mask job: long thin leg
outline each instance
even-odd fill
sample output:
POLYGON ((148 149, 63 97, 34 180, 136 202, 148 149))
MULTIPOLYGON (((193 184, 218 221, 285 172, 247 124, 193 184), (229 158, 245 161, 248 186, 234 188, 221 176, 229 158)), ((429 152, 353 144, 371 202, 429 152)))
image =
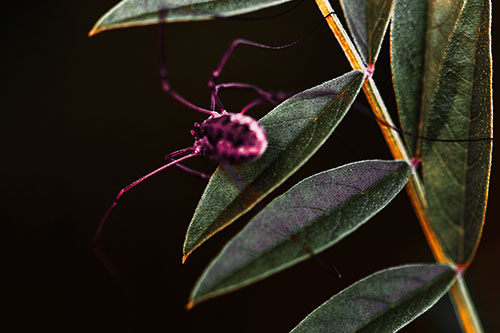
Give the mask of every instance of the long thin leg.
POLYGON ((220 91, 228 89, 240 89, 253 91, 260 95, 263 99, 274 105, 279 103, 294 94, 281 91, 271 92, 273 91, 266 91, 257 86, 251 84, 241 83, 224 83, 216 85, 214 89, 214 93, 211 97, 211 108, 215 111, 215 106, 219 107, 223 111, 224 107, 218 95, 220 91))
POLYGON ((235 50, 238 45, 246 45, 265 49, 274 50, 278 50, 290 47, 295 45, 300 42, 303 38, 284 45, 278 46, 272 46, 251 41, 244 39, 237 39, 232 42, 221 59, 216 69, 212 73, 210 77, 208 85, 211 89, 215 89, 215 84, 229 58, 235 50))
MULTIPOLYGON (((203 179, 209 179, 211 176, 202 172, 195 170, 178 163, 179 164, 175 164, 175 168, 176 167, 189 174, 190 175, 203 179)), ((171 158, 167 158, 165 159, 167 163, 173 161, 173 159, 171 158)))
POLYGON ((238 45, 247 45, 260 48, 272 50, 277 50, 287 48, 295 45, 300 42, 303 38, 300 39, 285 45, 279 46, 272 46, 258 43, 243 39, 238 39, 234 40, 226 51, 219 63, 217 67, 212 73, 209 79, 208 85, 211 91, 212 105, 212 110, 215 104, 214 101, 217 101, 216 81, 220 75, 223 69, 229 58, 235 50, 238 45))
POLYGON ((376 120, 380 124, 387 127, 392 129, 398 132, 406 135, 431 141, 442 142, 468 142, 487 141, 491 141, 494 139, 491 137, 469 138, 467 139, 446 139, 429 137, 410 132, 407 131, 401 128, 396 127, 390 124, 379 118, 367 108, 363 105, 355 101, 353 107, 358 110, 363 114, 368 116, 376 120))
POLYGON ((265 101, 261 98, 257 98, 246 105, 241 109, 239 113, 242 114, 247 113, 245 112, 252 108, 258 105, 259 105, 265 101))
MULTIPOLYGON (((219 63, 217 67, 212 73, 209 79, 208 85, 211 91, 212 102, 211 105, 211 109, 215 111, 215 105, 218 99, 217 95, 216 86, 216 82, 229 58, 235 50, 238 45, 245 45, 271 50, 278 50, 288 48, 293 46, 299 43, 305 39, 317 29, 319 25, 316 26, 306 34, 300 38, 294 41, 284 45, 277 46, 273 46, 259 43, 251 41, 244 39, 237 39, 233 41, 224 54, 219 63)), ((325 16, 323 19, 335 13, 332 12, 325 16)))
POLYGON ((211 176, 202 172, 192 169, 181 164, 176 164, 175 166, 188 174, 202 179, 210 179, 211 176))
MULTIPOLYGON (((172 89, 168 80, 168 73, 166 65, 165 56, 164 36, 165 26, 164 28, 165 23, 159 23, 159 34, 160 56, 160 78, 162 90, 169 94, 173 98, 182 104, 194 110, 214 116, 219 114, 217 112, 199 107, 188 101, 182 96, 174 90, 172 89)), ((163 22, 162 18, 160 13, 160 22, 163 22)))
MULTIPOLYGON (((179 163, 178 162, 175 166, 180 169, 193 176, 195 176, 204 179, 209 179, 211 175, 209 175, 187 167, 179 163)), ((167 163, 175 160, 175 157, 185 152, 192 151, 192 147, 182 149, 171 153, 166 155, 165 156, 164 158, 167 163)))
POLYGON ((106 211, 100 221, 95 233, 92 241, 95 247, 98 244, 103 227, 105 223, 123 195, 137 185, 154 175, 182 161, 187 159, 198 155, 199 153, 192 148, 190 149, 183 149, 182 152, 192 151, 187 155, 170 162, 155 170, 138 179, 127 186, 120 190, 110 206, 106 211))
POLYGON ((248 110, 265 102, 266 101, 262 98, 257 98, 255 99, 246 105, 241 109, 239 113, 242 114, 246 113, 248 110))

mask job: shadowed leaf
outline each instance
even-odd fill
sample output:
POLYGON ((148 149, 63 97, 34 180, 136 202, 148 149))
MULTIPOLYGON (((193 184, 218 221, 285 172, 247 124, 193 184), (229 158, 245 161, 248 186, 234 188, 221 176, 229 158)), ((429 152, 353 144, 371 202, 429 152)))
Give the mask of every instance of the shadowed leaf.
POLYGON ((434 305, 447 291, 456 278, 456 273, 449 266, 434 264, 414 264, 390 268, 371 275, 347 288, 331 298, 311 313, 296 327, 291 332, 295 333, 302 332, 395 332, 403 327, 434 305))
POLYGON ((244 14, 291 1, 292 0, 182 0, 123 0, 101 17, 88 35, 93 35, 102 31, 113 29, 155 24, 159 23, 159 13, 164 12, 164 22, 199 21, 232 16, 244 14))
POLYGON ((344 116, 357 95, 364 81, 365 75, 359 71, 352 71, 342 76, 302 92, 285 101, 260 120, 266 131, 269 143, 266 153, 256 162, 233 167, 225 166, 219 167, 211 178, 200 201, 189 226, 184 245, 184 256, 186 256, 215 233, 228 225, 251 208, 304 164, 328 138, 344 116))
POLYGON ((373 160, 354 163, 319 173, 300 182, 284 194, 275 199, 249 222, 247 226, 228 243, 206 270, 195 287, 190 297, 191 305, 201 301, 242 287, 271 275, 307 258, 314 253, 317 253, 336 243, 354 231, 389 203, 405 185, 411 173, 412 168, 406 161, 387 161, 373 160))
MULTIPOLYGON (((431 106, 424 114, 423 134, 430 137, 444 137, 454 139, 472 139, 492 137, 491 67, 490 32, 490 2, 483 0, 468 0, 463 8, 448 45, 441 68, 436 93, 431 106)), ((449 143, 424 140, 422 144, 423 178, 432 226, 444 249, 445 253, 455 264, 468 264, 473 256, 481 234, 486 207, 491 161, 492 141, 456 142, 449 143)))
POLYGON ((389 21, 391 13, 392 0, 341 0, 340 2, 350 30, 357 48, 366 64, 375 64, 389 21))
MULTIPOLYGON (((416 134, 420 133, 419 126, 423 110, 429 108, 439 74, 439 66, 442 61, 446 46, 465 0, 451 0, 447 1, 433 0, 394 0, 394 13, 391 28, 391 63, 393 74, 393 80, 401 126, 407 132, 416 134)), ((417 147, 417 137, 405 135, 405 139, 412 157, 416 155, 417 147)))

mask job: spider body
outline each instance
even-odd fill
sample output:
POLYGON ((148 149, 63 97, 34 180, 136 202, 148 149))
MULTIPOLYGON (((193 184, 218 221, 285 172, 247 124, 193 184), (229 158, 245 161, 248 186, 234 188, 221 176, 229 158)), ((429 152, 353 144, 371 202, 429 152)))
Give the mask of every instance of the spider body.
POLYGON ((205 156, 213 160, 223 164, 235 165, 250 162, 256 160, 264 153, 267 148, 268 143, 264 129, 256 120, 249 116, 239 113, 228 113, 224 111, 221 113, 210 117, 200 124, 195 122, 194 128, 191 132, 195 140, 193 148, 198 152, 200 156, 205 156))

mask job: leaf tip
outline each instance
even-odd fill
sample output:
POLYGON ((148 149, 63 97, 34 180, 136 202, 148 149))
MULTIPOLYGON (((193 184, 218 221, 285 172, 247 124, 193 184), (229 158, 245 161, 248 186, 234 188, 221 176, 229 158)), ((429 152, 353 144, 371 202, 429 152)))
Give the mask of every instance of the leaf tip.
POLYGON ((195 304, 194 300, 189 300, 189 301, 186 305, 186 310, 188 310, 188 311, 192 309, 195 306, 196 302, 195 304))
POLYGON ((190 253, 186 253, 188 254, 184 254, 182 260, 182 264, 184 264, 187 259, 187 257, 188 257, 190 253))
MULTIPOLYGON (((199 241, 194 246, 190 245, 188 246, 185 242, 183 249, 183 254, 182 263, 184 263, 194 250, 195 250, 207 239, 203 239, 205 240, 199 241)), ((186 236, 186 240, 188 236, 188 234, 187 233, 186 236)))
POLYGON ((89 31, 88 36, 89 37, 91 37, 97 34, 102 31, 98 26, 95 26, 89 31))

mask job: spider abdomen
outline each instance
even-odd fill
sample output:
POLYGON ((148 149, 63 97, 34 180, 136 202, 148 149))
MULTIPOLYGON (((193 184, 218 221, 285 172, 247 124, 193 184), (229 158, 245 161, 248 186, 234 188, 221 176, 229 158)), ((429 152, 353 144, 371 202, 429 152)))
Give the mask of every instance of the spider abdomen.
POLYGON ((195 138, 195 147, 200 153, 200 155, 206 156, 223 164, 228 164, 235 165, 250 162, 260 157, 265 151, 267 147, 267 138, 263 127, 253 118, 243 114, 223 113, 219 115, 211 117, 200 124, 195 123, 195 129, 191 132, 195 138))

